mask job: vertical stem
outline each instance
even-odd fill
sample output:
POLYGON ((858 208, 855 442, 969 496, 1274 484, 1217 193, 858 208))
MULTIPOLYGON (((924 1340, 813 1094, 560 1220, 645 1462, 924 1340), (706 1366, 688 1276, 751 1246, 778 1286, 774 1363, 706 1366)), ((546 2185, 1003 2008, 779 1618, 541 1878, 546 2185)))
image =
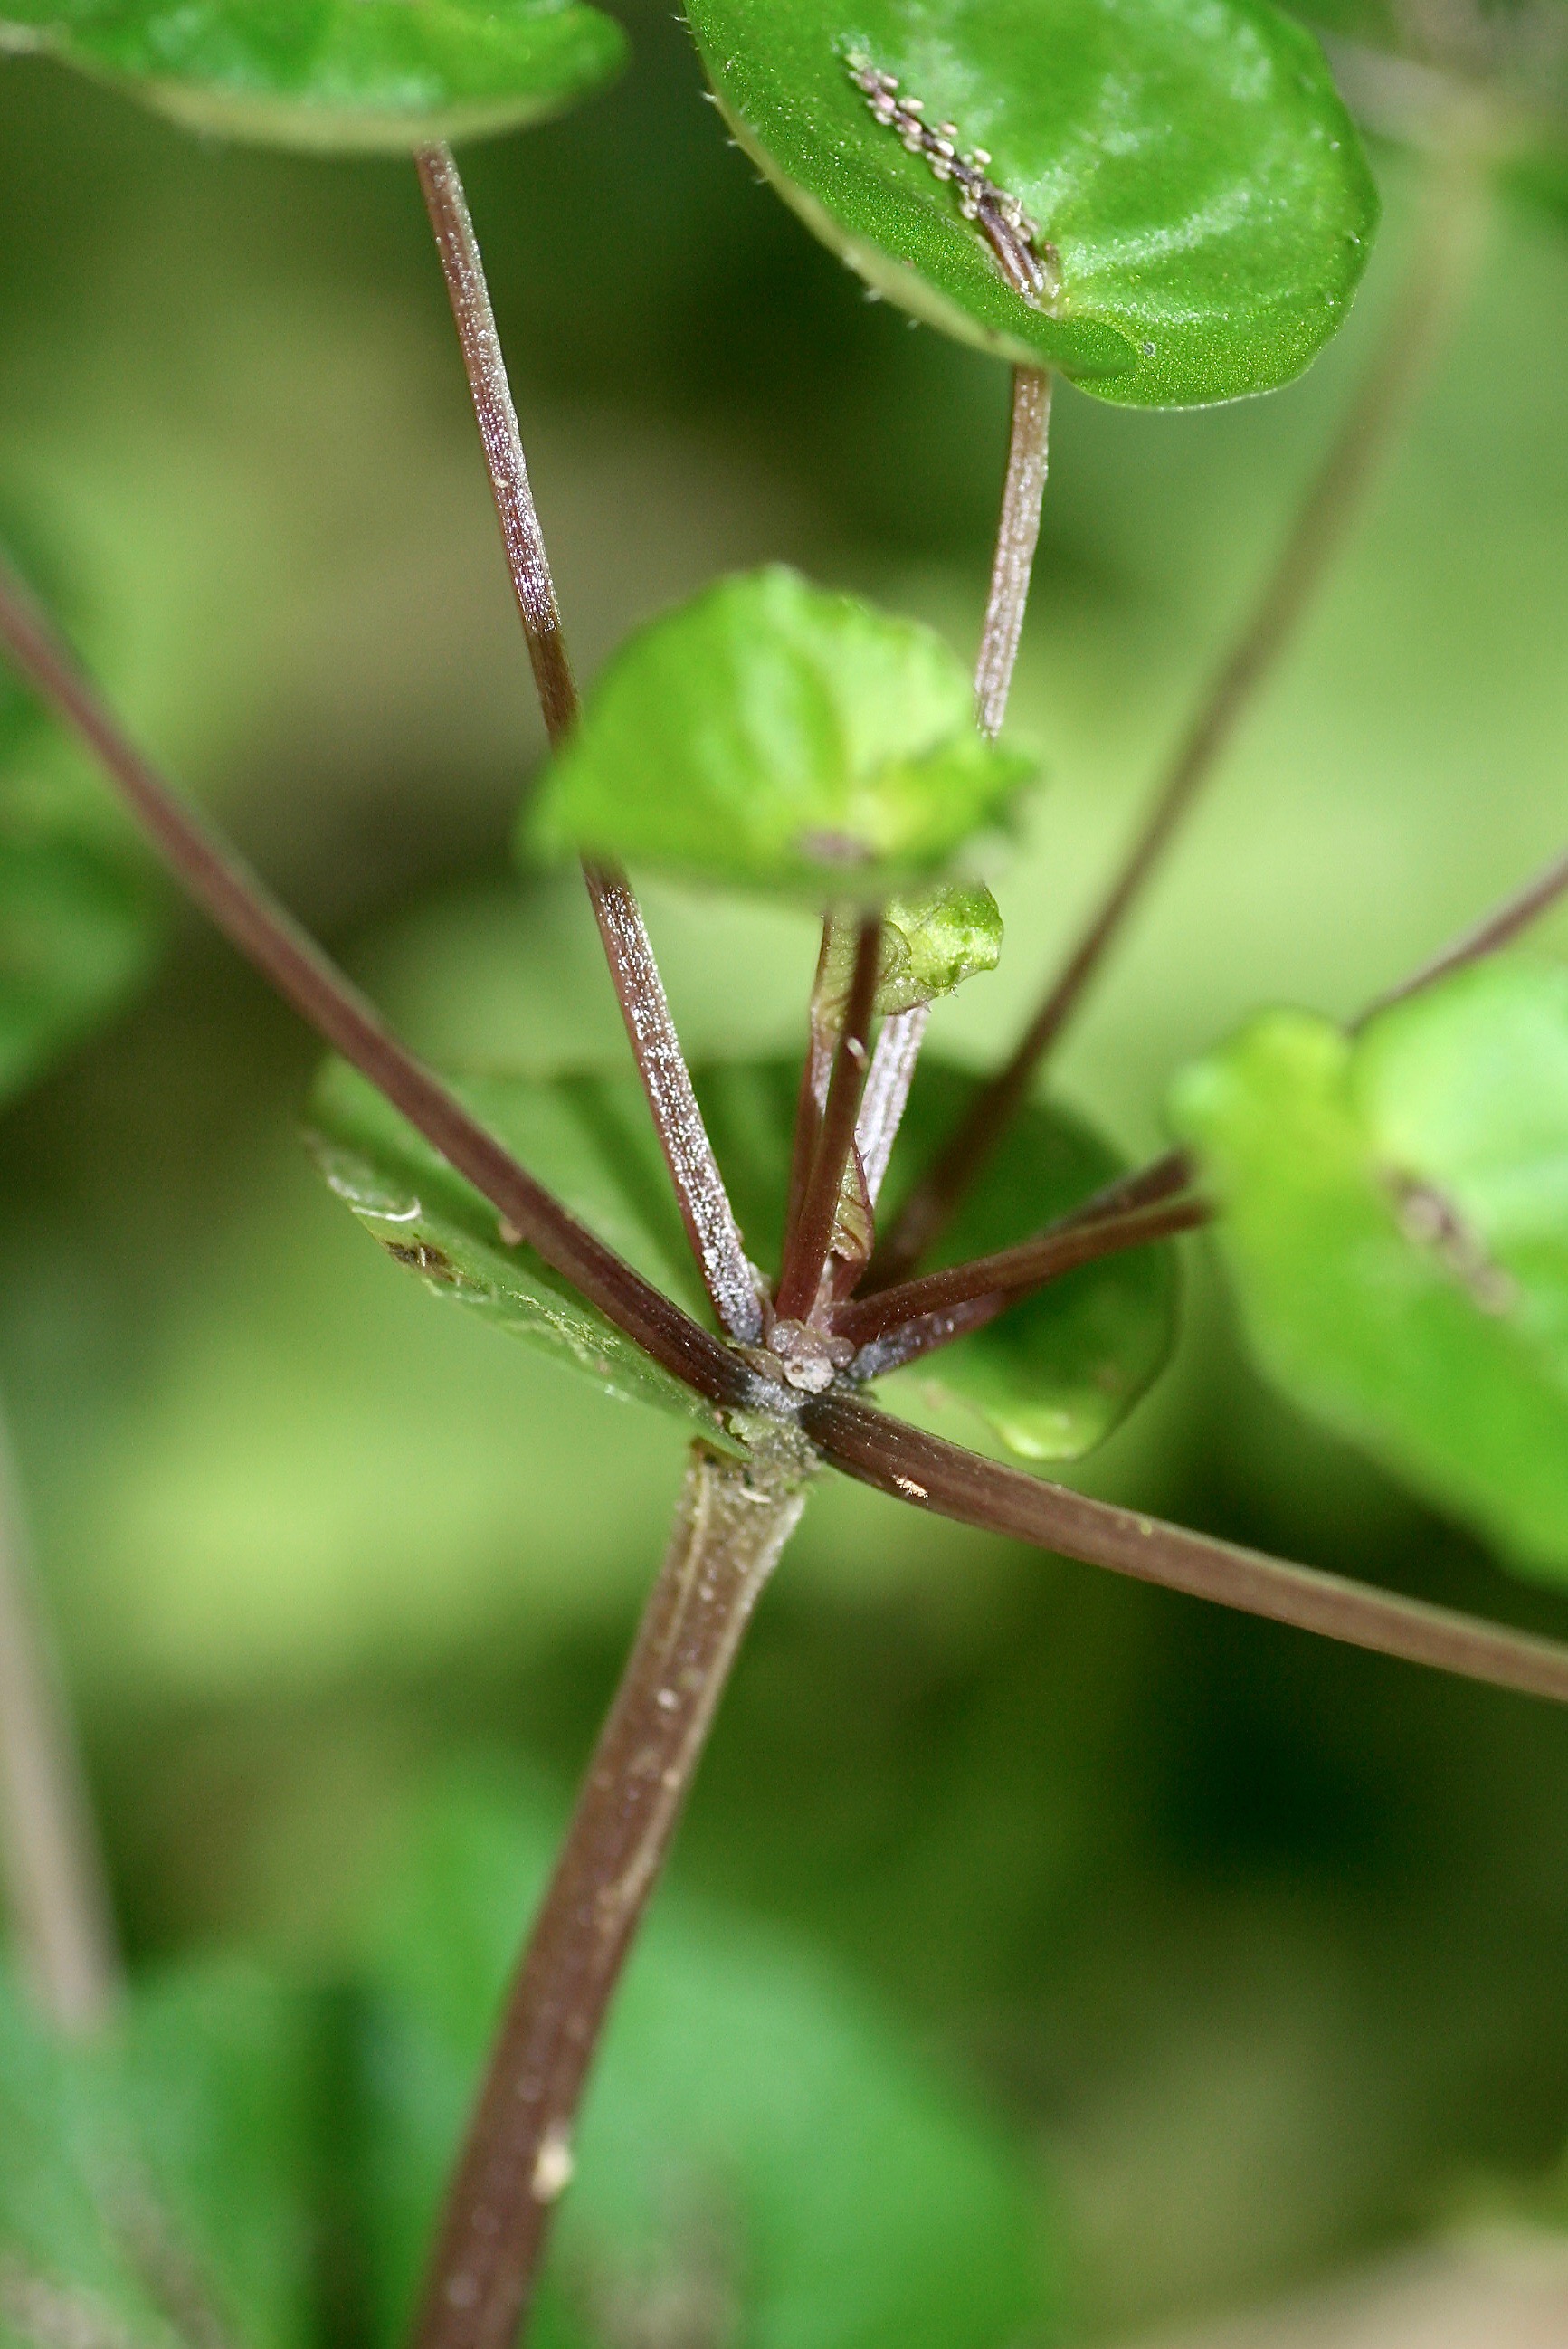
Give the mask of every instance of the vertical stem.
POLYGON ((1118 874, 1052 984, 1010 1060, 973 1102, 965 1119, 906 1203, 877 1268, 883 1279, 899 1278, 934 1244, 1028 1092, 1042 1061, 1070 1019, 1164 855, 1166 849, 1293 636, 1329 564, 1360 510, 1377 462, 1425 377, 1478 259, 1484 213, 1475 161, 1463 156, 1435 165, 1405 286, 1372 359, 1300 504, 1263 588, 1209 686, 1157 789, 1153 804, 1118 874))
POLYGON ((811 1168, 798 1215, 788 1234, 776 1296, 777 1312, 781 1319, 806 1319, 812 1312, 831 1246, 844 1175, 854 1143, 856 1116, 864 1081, 869 1035, 880 963, 881 923, 874 914, 861 924, 851 987, 811 1168))
MULTIPOLYGON (((419 150, 418 170, 449 292, 542 715, 552 747, 563 741, 578 717, 579 705, 543 535, 532 495, 521 434, 480 253, 458 168, 449 147, 440 144, 419 150)), ((753 1278, 701 1117, 640 908, 623 874, 585 863, 584 876, 628 1035, 667 1163, 688 1238, 721 1328, 744 1343, 760 1335, 761 1315, 753 1278)))
POLYGON ((674 1534, 521 1961, 455 2178, 415 2337, 418 2349, 510 2349, 531 2297, 553 2205, 571 2178, 573 2128, 588 2070, 624 1961, 665 1857, 736 1652, 755 1603, 803 1508, 810 1453, 796 1437, 780 1434, 775 1456, 740 1464, 694 1445, 674 1534))
MULTIPOLYGON (((990 740, 999 734, 1005 717, 1026 605, 1047 473, 1052 379, 1048 371, 1019 367, 1014 372, 1008 451, 987 602, 976 664, 975 710, 978 730, 990 740)), ((903 1113, 929 1018, 929 1006, 921 1006, 885 1020, 870 1072, 857 1139, 873 1206, 903 1113)))
POLYGON ((0 1862, 18 1957, 38 2008, 54 2026, 71 2034, 91 2032, 108 2020, 118 1992, 119 1974, 107 1887, 69 1718, 33 1585, 15 1470, 5 1429, 0 1425, 0 1862))

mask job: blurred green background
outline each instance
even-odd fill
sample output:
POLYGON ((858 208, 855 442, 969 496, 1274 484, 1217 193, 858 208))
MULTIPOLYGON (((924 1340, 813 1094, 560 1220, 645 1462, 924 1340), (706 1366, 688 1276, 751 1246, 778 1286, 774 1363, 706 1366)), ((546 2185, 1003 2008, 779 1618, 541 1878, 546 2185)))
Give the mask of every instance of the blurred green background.
MULTIPOLYGON (((1544 1708, 1346 1652, 940 1526, 841 1485, 817 1495, 744 1656, 677 1853, 678 1879, 740 1920, 779 1920, 863 1985, 924 2062, 990 2104, 1026 2148, 1066 2244, 1076 2335, 1089 2341, 1263 2294, 1478 2208, 1542 2206, 1568 2129, 1568 1721, 1544 1708)), ((582 1762, 663 1539, 681 1467, 678 1430, 599 1400, 391 1273, 321 1185, 294 1137, 314 1047, 200 925, 172 907, 169 954, 130 1011, 0 1123, 0 1374, 134 1952, 242 1940, 307 1957, 329 1945, 400 1802, 437 1765, 474 1761, 564 1791, 582 1762)), ((580 893, 510 871, 506 831, 542 747, 444 297, 411 171, 208 150, 44 64, 10 61, 0 89, 0 502, 57 539, 79 638, 127 712, 423 1049, 447 1061, 543 1066, 624 1049, 580 893)), ((1134 1152, 1158 1143, 1165 1074, 1260 1000, 1352 1010, 1560 844, 1568 801, 1568 235, 1544 217, 1502 209, 1451 346, 1310 625, 1219 777, 1061 1060, 1061 1088, 1134 1152)), ((977 627, 1003 450, 1004 372, 864 299, 727 147, 668 11, 634 0, 634 73, 567 122, 474 153, 467 170, 577 664, 587 675, 628 626, 723 569, 778 557, 935 620, 966 650, 977 627)), ((1009 926, 1003 967, 937 1014, 952 1051, 995 1056, 1099 882, 1330 430, 1400 275, 1411 166, 1384 151, 1385 233, 1351 326, 1304 383, 1269 400, 1185 418, 1119 414, 1065 391, 1014 715, 1049 771, 1020 851, 994 878, 1009 926)), ((1188 1244, 1186 1338, 1175 1370, 1086 1475, 1093 1487, 1315 1562, 1568 1634, 1568 1599, 1516 1581, 1265 1392, 1241 1361, 1200 1244, 1188 1244)), ((696 1050, 797 1042, 814 943, 806 923, 650 891, 676 1017, 696 1050)))

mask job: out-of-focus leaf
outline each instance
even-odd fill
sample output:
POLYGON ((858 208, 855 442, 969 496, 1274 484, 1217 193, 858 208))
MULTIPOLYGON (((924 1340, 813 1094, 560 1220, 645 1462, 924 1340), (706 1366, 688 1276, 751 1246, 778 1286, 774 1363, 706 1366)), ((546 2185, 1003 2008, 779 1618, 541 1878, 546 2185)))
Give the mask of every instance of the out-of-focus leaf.
POLYGON ((236 1966, 187 1970, 134 1992, 119 2022, 98 2042, 64 2043, 38 2024, 7 1980, 0 1976, 0 2340, 10 2349, 70 2343, 154 2349, 225 2339, 240 2349, 302 2349, 311 2336, 309 2181, 311 2106, 309 2036, 301 2009, 257 1974, 236 1966))
POLYGON ((145 882, 114 846, 27 823, 10 823, 0 802, 0 1105, 19 1092, 59 1052, 90 1032, 146 970, 156 942, 159 918, 145 882))
MULTIPOLYGON (((314 1093, 307 1135, 326 1181, 391 1257, 421 1278, 435 1294, 456 1299, 589 1379, 609 1395, 654 1403, 722 1442, 729 1441, 712 1408, 649 1359, 526 1247, 506 1244, 494 1210, 354 1070, 329 1062, 314 1093)), ((696 1315, 707 1310, 648 1112, 636 1079, 592 1075, 542 1081, 493 1076, 458 1087, 468 1104, 540 1181, 640 1271, 696 1315)))
POLYGON ((1303 368, 1342 320, 1366 260, 1377 213, 1375 190, 1354 129, 1315 41, 1262 0, 862 0, 851 10, 835 0, 692 0, 687 13, 720 104, 738 140, 811 228, 880 291, 935 326, 1015 361, 1057 367, 1093 393, 1132 405, 1184 405, 1224 399, 1281 384, 1303 368))
POLYGON ((557 113, 617 73, 625 59, 625 38, 614 20, 579 0, 0 0, 0 49, 36 49, 129 90, 191 129, 227 137, 319 151, 407 151, 435 140, 501 132, 557 113))
POLYGON ((934 874, 970 833, 998 819, 1034 766, 1025 755, 982 740, 974 725, 972 680, 952 649, 931 629, 815 587, 781 565, 725 580, 632 636, 589 693, 581 725, 549 771, 525 821, 527 842, 646 864, 688 878, 823 897, 876 898, 934 874))
POLYGON ((1257 1354, 1290 1396, 1365 1447, 1432 1500, 1468 1519, 1518 1563, 1560 1578, 1568 1568, 1568 969, 1512 956, 1479 964, 1387 1010, 1353 1041, 1326 1020, 1301 1012, 1271 1012, 1179 1077, 1171 1103, 1176 1131, 1201 1153, 1205 1179, 1223 1209, 1219 1236, 1257 1354))
MULTIPOLYGON (((689 1905, 665 1892, 634 1954, 593 2076, 531 2335, 548 2349, 649 2336, 631 2323, 660 2307, 686 2312, 681 2341, 744 2341, 758 2349, 1004 2349, 1037 2331, 1050 2306, 1032 2178, 1001 2132, 910 2054, 888 2022, 806 1947, 747 1921, 689 1905)), ((417 2283, 439 2194, 525 1921, 550 1865, 548 1814, 472 1789, 433 1804, 403 1833, 397 1874, 374 1934, 365 2054, 365 2157, 381 2341, 399 2338, 417 2283)))
MULTIPOLYGON (((1003 918, 990 890, 978 882, 941 884, 913 895, 892 899, 882 908, 879 968, 874 1009, 878 1015, 902 1014, 954 991, 964 980, 996 968, 1003 939, 1003 918)), ((819 995, 828 1003, 848 996, 855 960, 856 926, 851 918, 837 918, 829 926, 827 963, 819 983, 819 995)))

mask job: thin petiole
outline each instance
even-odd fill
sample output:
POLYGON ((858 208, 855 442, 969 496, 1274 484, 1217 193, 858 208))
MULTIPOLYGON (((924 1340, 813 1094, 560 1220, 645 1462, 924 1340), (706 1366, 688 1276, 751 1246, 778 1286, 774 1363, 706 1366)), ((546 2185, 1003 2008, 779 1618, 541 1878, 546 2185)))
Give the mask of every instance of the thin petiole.
POLYGON ((1403 291, 1378 347, 1303 499, 1262 591, 1210 685, 1156 789, 1151 808, 1119 873, 1066 959, 1007 1063, 973 1102, 964 1120, 913 1192, 879 1255, 877 1271, 885 1281, 903 1277, 934 1244, 1024 1101, 1045 1058, 1071 1019, 1156 871, 1178 830, 1295 635, 1326 570, 1361 508, 1377 460, 1423 382, 1479 255, 1482 215, 1473 165, 1462 160, 1436 166, 1403 291))
POLYGON ((1377 1014, 1463 967, 1507 946, 1568 891, 1568 852, 1564 852, 1476 925, 1465 932, 1403 981, 1384 992, 1365 1008, 1352 1025, 1353 1033, 1377 1014))
MULTIPOLYGON (((449 147, 437 144, 418 152, 418 171, 449 292, 542 715, 552 747, 562 741, 577 719, 579 705, 544 540, 531 491, 521 434, 481 260, 457 164, 449 147)), ((640 907, 624 874, 587 863, 583 870, 629 1039, 671 1175, 690 1246, 721 1328, 740 1342, 754 1342, 761 1334, 761 1309, 755 1282, 698 1107, 640 907)))
MULTIPOLYGON (((976 664, 975 723, 987 739, 995 739, 1004 721, 1027 601, 1047 473, 1052 379, 1048 371, 1019 367, 1014 372, 1007 458, 987 601, 976 664)), ((858 1139, 871 1202, 874 1205, 910 1092, 929 1019, 929 1006, 921 1006, 884 1020, 868 1080, 858 1139)))
POLYGON ((881 922, 874 914, 861 924, 848 999, 810 1171, 794 1223, 788 1235, 775 1303, 779 1319, 805 1320, 813 1313, 833 1237, 844 1175, 854 1143, 856 1118, 864 1081, 881 949, 881 922))
POLYGON ((904 1324, 997 1296, 1006 1305, 1088 1263, 1191 1229, 1209 1220, 1213 1211, 1204 1200, 1189 1198, 1130 1208, 1123 1213, 1067 1221, 1012 1247, 885 1288, 841 1307, 834 1318, 833 1331, 860 1346, 887 1336, 895 1341, 904 1324))

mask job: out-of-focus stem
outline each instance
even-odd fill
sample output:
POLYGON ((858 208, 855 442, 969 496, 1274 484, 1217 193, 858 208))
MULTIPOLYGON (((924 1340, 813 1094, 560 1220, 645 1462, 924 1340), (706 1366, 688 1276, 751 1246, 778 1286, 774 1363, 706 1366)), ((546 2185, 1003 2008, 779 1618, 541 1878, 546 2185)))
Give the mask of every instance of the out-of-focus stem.
POLYGON ((671 1546, 652 1594, 521 1964, 451 2189, 415 2338, 418 2349, 511 2349, 531 2294, 552 2209, 571 2178, 573 2133, 584 2083, 622 1968, 665 1859, 750 1612, 802 1509, 812 1457, 804 1443, 781 1430, 773 1453, 758 1452, 744 1465, 694 1446, 671 1546))
POLYGON ((5 1430, 0 1423, 0 1846, 6 1906, 21 1970, 40 2011, 55 2027, 70 2034, 91 2033, 109 2020, 119 1988, 119 1971, 107 1885, 68 1712, 33 1581, 15 1470, 5 1430))

